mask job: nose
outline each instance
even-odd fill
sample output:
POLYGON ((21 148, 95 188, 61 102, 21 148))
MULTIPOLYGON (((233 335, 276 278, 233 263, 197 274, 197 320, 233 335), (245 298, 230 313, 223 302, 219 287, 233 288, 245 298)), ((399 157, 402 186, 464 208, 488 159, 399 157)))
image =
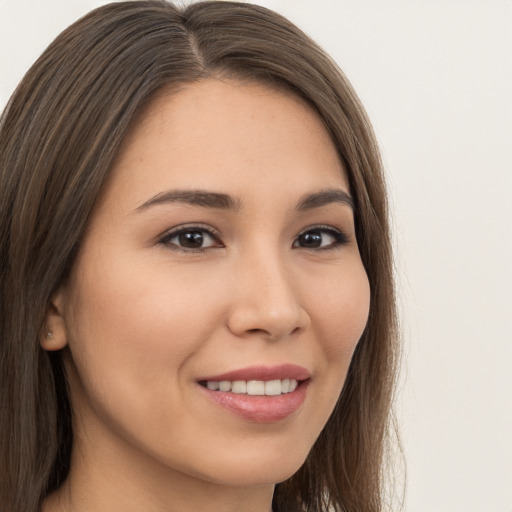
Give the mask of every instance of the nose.
POLYGON ((286 265, 278 258, 267 254, 259 258, 255 257, 248 259, 238 266, 233 276, 234 290, 232 304, 228 319, 228 329, 237 336, 245 338, 257 336, 276 341, 306 329, 310 322, 310 318, 300 299, 297 289, 297 284, 286 265))

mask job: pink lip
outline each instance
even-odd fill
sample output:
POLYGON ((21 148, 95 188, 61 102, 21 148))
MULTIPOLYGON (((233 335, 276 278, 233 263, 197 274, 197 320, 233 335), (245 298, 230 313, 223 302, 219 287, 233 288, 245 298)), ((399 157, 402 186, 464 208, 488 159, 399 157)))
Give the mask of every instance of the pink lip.
POLYGON ((216 375, 203 377, 196 380, 201 381, 213 381, 260 380, 266 381, 273 380, 294 379, 300 381, 309 379, 311 375, 308 370, 300 366, 292 364, 281 364, 283 365, 269 366, 260 365, 248 367, 216 375))
POLYGON ((272 380, 294 379, 300 381, 295 391, 276 396, 268 396, 240 394, 230 392, 214 391, 202 386, 198 386, 201 392, 218 405, 246 420, 263 423, 277 422, 286 418, 299 409, 306 397, 307 388, 310 382, 310 374, 305 368, 290 364, 274 366, 255 366, 198 379, 198 382, 210 381, 261 380, 267 381, 272 380))

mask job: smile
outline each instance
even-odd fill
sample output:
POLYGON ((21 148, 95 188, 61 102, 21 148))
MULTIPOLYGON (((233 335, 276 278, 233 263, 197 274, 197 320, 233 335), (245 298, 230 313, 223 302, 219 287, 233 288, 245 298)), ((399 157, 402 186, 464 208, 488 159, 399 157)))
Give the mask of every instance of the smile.
POLYGON ((261 380, 251 380, 247 381, 241 380, 229 381, 225 380, 219 381, 203 381, 199 383, 212 391, 229 392, 239 394, 245 394, 255 396, 277 396, 295 391, 299 382, 295 379, 287 379, 278 379, 265 381, 261 380))
POLYGON ((234 414, 246 421, 262 423, 278 422, 292 415, 299 410, 306 398, 307 390, 311 381, 311 373, 303 367, 292 364, 284 364, 275 366, 253 366, 215 375, 205 376, 197 380, 199 388, 204 394, 206 398, 230 413, 234 414))

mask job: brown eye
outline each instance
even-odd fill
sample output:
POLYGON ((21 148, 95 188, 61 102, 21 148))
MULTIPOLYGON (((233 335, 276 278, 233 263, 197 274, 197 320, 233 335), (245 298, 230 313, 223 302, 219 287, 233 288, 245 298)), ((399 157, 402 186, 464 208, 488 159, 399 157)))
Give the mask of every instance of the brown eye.
POLYGON ((209 248, 222 247, 222 244, 217 236, 212 232, 206 228, 192 227, 185 227, 173 231, 164 236, 159 242, 173 249, 182 250, 201 251, 209 248))
POLYGON ((316 248, 322 246, 322 233, 319 231, 310 231, 299 235, 298 239, 298 243, 301 247, 312 248, 316 248))
POLYGON ((180 246, 187 248, 201 248, 203 245, 205 237, 201 231, 188 231, 190 232, 185 232, 178 235, 177 237, 180 246))
POLYGON ((321 227, 306 230, 299 234, 293 244, 293 248, 319 249, 327 249, 334 248, 338 246, 344 245, 349 241, 345 234, 338 230, 333 228, 321 227))

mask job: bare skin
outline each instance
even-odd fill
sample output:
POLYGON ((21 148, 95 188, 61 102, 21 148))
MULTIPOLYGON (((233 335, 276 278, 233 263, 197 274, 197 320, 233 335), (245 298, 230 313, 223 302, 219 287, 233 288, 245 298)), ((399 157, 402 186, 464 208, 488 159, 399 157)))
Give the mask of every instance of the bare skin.
POLYGON ((155 512, 269 512, 275 484, 291 476, 301 466, 332 411, 342 387, 351 358, 366 323, 369 305, 369 286, 356 241, 347 180, 332 141, 318 116, 297 97, 261 86, 209 79, 157 98, 127 138, 93 216, 70 280, 56 295, 47 322, 54 336, 41 342, 46 350, 66 349, 65 359, 74 411, 74 448, 70 474, 64 485, 44 502, 44 512, 113 510, 155 512), (218 403, 206 386, 207 377, 256 366, 276 372, 285 365, 302 368, 309 376, 298 383, 304 398, 295 402, 283 393, 284 418, 275 419, 280 406, 259 412, 249 396, 250 419, 218 403))

